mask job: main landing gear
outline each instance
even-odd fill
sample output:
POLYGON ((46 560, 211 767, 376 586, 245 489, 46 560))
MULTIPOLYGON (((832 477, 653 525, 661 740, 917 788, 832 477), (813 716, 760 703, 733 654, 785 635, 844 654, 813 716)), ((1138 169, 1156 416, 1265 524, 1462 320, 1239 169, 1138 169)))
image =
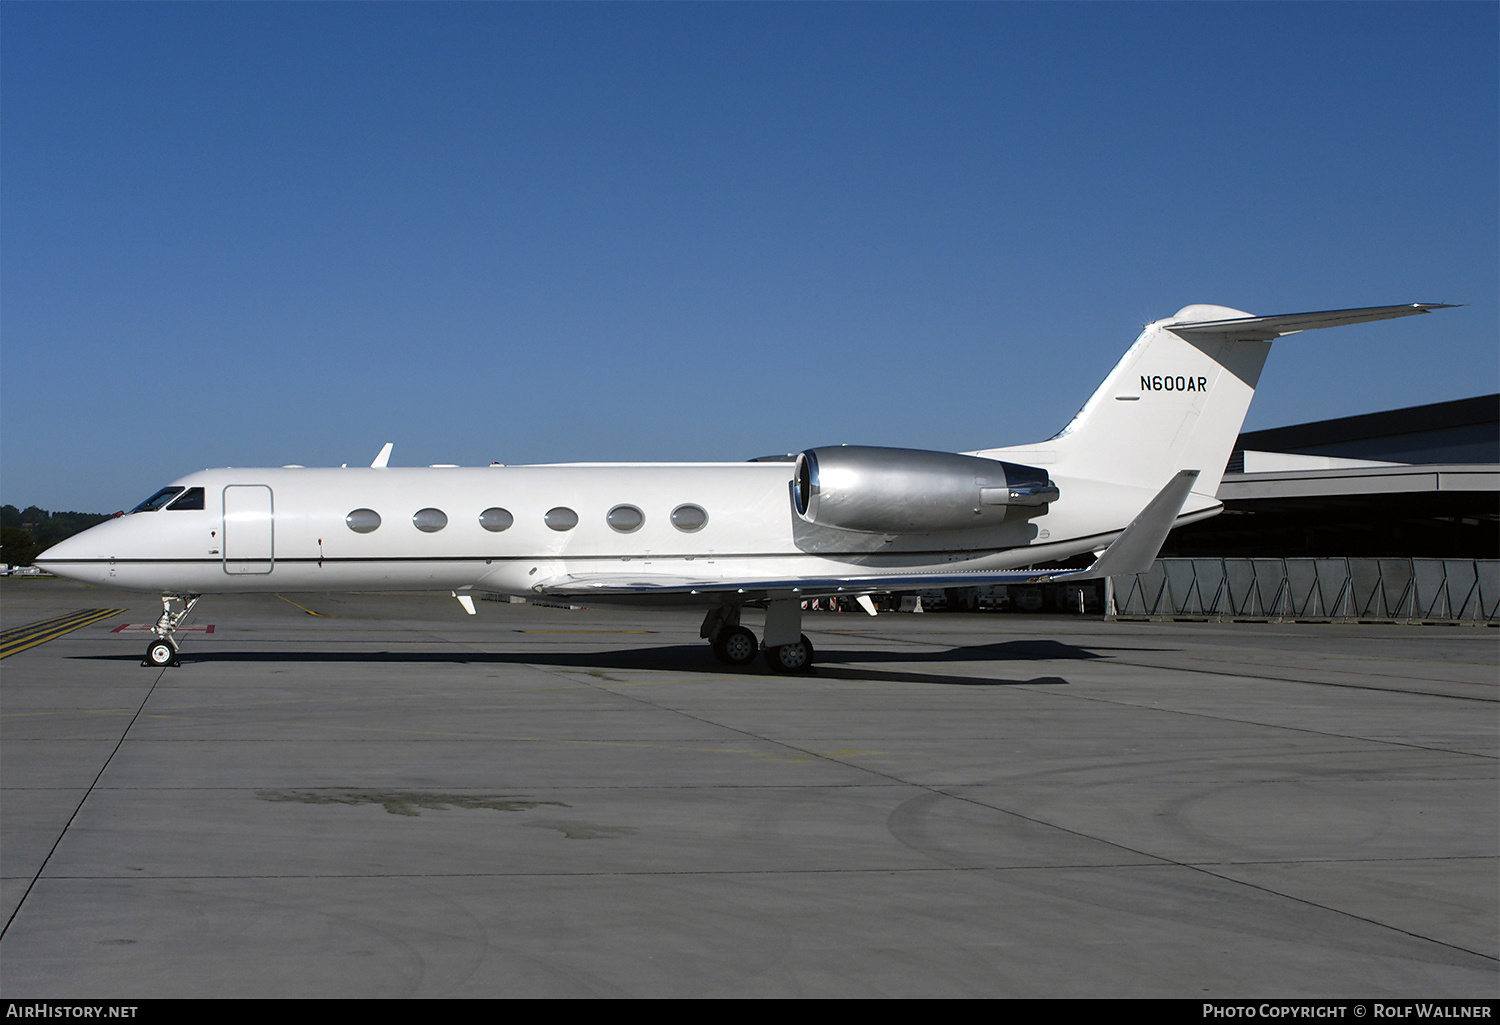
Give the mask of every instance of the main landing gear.
POLYGON ((805 635, 800 635, 799 640, 791 643, 766 648, 764 657, 768 665, 775 671, 785 673, 800 673, 812 671, 815 653, 812 644, 805 635))
POLYGON ((803 673, 812 671, 814 660, 814 649, 807 637, 800 633, 801 609, 799 600, 770 602, 767 609, 766 644, 758 642, 753 632, 739 624, 740 606, 736 604, 718 606, 708 612, 699 635, 709 640, 715 655, 721 663, 733 666, 748 665, 762 650, 766 664, 774 671, 784 673, 803 673))
POLYGON ((161 595, 163 613, 152 629, 154 637, 148 646, 142 667, 164 668, 179 665, 177 641, 172 636, 178 626, 194 608, 200 595, 161 595), (180 607, 174 608, 174 603, 180 607))

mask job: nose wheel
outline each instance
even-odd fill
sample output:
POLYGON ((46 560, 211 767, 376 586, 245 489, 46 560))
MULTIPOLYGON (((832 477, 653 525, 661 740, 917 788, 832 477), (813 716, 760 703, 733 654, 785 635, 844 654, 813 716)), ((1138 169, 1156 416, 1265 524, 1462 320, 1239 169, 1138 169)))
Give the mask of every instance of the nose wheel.
POLYGON ((162 595, 160 599, 163 607, 162 615, 152 629, 155 636, 148 646, 142 666, 158 668, 179 666, 178 645, 172 634, 193 609, 200 595, 162 595))
POLYGON ((168 638, 160 638, 152 641, 148 647, 145 660, 142 664, 148 667, 169 667, 179 665, 178 656, 178 650, 174 641, 168 638))

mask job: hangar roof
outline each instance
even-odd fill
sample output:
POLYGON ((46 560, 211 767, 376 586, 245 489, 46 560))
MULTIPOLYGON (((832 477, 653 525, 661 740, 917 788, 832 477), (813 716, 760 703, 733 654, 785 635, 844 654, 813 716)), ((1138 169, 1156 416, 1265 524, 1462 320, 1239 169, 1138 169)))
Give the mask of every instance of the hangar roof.
POLYGON ((1243 472, 1245 451, 1310 454, 1405 463, 1500 463, 1500 394, 1496 394, 1243 433, 1238 438, 1228 471, 1243 472))
POLYGON ((1270 498, 1426 492, 1500 492, 1500 464, 1456 464, 1394 465, 1316 468, 1270 472, 1226 474, 1217 494, 1221 501, 1270 498))

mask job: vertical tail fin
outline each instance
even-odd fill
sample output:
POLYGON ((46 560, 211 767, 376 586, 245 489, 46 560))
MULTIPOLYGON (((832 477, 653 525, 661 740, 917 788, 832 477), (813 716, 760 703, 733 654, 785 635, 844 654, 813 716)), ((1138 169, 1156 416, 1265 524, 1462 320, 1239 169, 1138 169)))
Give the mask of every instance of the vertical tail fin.
POLYGON ((1240 431, 1273 338, 1295 332, 1424 313, 1442 304, 1407 305, 1258 317, 1220 306, 1191 305, 1169 318, 1149 324, 1098 389, 1061 433, 1043 445, 1026 448, 1048 451, 1047 468, 1056 475, 1159 488, 1181 470, 1199 470, 1195 493, 1214 495, 1240 431))
POLYGON ((1213 495, 1244 420, 1271 344, 1262 333, 1252 337, 1213 334, 1202 336, 1172 330, 1185 324, 1253 318, 1248 314, 1218 306, 1188 306, 1173 317, 1150 324, 1057 439, 1059 459, 1051 469, 1067 476, 1157 487, 1182 469, 1199 470, 1196 491, 1213 495))

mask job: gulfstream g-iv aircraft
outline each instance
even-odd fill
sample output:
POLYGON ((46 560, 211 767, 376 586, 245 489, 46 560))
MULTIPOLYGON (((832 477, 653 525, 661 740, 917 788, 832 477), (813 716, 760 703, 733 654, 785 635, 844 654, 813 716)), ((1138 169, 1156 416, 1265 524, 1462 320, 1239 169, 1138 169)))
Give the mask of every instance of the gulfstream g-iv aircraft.
POLYGON ((706 610, 701 632, 723 663, 746 664, 762 651, 773 669, 789 672, 810 667, 815 652, 801 631, 802 600, 831 595, 855 596, 872 613, 869 595, 897 590, 1087 579, 1145 571, 1171 527, 1208 518, 1222 509, 1215 495, 1273 338, 1301 331, 1425 313, 1444 304, 1412 304, 1264 317, 1213 305, 1192 305, 1146 328, 1063 431, 1039 444, 961 453, 846 446, 809 449, 793 457, 733 463, 595 464, 406 468, 388 467, 389 444, 369 468, 208 469, 183 477, 133 509, 50 548, 35 563, 62 577, 160 594, 163 608, 145 662, 160 667, 177 663, 176 628, 204 594, 258 591, 449 590, 473 613, 472 591, 577 601, 692 606, 706 610), (1100 553, 1087 569, 1049 570, 1027 568, 1092 552, 1100 553), (762 638, 739 623, 745 607, 765 609, 762 638))

